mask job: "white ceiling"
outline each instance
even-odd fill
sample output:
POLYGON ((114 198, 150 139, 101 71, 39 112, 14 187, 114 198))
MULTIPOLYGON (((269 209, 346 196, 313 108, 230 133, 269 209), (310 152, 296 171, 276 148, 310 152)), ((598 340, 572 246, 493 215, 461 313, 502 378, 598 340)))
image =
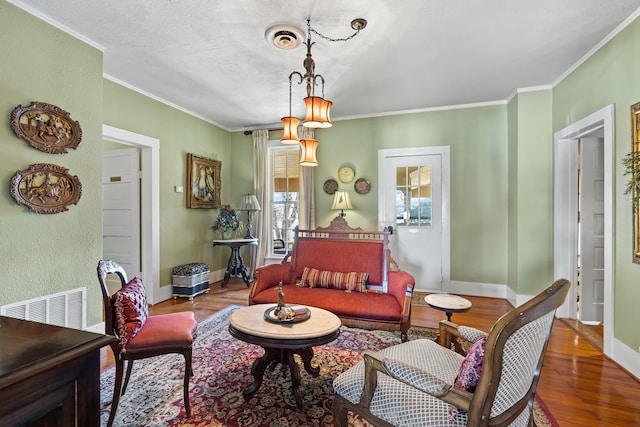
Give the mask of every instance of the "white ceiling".
MULTIPOLYGON (((325 97, 333 101, 332 120, 373 116, 448 106, 505 101, 518 89, 552 85, 628 18, 637 16, 640 0, 349 0, 106 0, 8 0, 14 4, 102 49, 104 53, 104 72, 107 77, 203 118, 228 130, 238 130, 278 126, 280 117, 288 115, 288 76, 294 69, 303 73, 304 45, 292 50, 278 50, 266 41, 265 32, 275 24, 290 24, 306 30, 306 18, 310 16, 312 28, 333 39, 352 35, 350 20, 360 17, 368 19, 368 26, 356 37, 346 42, 329 42, 312 34, 316 72, 325 76, 325 97)), ((293 114, 302 116, 304 87, 293 84, 293 114)))

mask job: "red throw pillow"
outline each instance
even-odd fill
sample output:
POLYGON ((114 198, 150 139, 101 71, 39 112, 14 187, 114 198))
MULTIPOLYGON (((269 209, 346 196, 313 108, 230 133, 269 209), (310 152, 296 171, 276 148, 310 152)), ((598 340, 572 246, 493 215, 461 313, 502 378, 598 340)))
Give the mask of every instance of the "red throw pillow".
POLYGON ((143 326, 148 316, 148 306, 144 286, 139 278, 135 277, 112 296, 114 315, 114 328, 119 340, 121 348, 124 350, 128 342, 133 339, 143 326))

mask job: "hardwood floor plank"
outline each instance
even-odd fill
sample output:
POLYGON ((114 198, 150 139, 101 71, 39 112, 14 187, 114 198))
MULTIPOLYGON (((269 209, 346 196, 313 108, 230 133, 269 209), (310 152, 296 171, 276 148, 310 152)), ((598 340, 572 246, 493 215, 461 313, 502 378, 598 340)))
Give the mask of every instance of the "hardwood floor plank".
MULTIPOLYGON (((640 382, 604 355, 586 339, 563 321, 555 321, 538 389, 538 394, 561 426, 591 427, 598 426, 640 426, 640 382)), ((165 301, 150 307, 150 314, 159 314, 190 310, 194 312, 198 321, 231 304, 246 305, 248 300, 248 287, 239 279, 232 278, 225 289, 221 289, 219 283, 212 284, 210 292, 196 297, 191 301, 185 298, 165 301)), ((498 318, 513 307, 507 301, 501 299, 469 296, 473 306, 467 313, 454 313, 452 321, 488 331, 498 318)), ((444 313, 426 306, 413 305, 412 310, 412 325, 436 328, 439 321, 445 318, 444 313)), ((101 367, 105 368, 113 364, 113 356, 110 349, 103 349, 101 353, 101 367)))

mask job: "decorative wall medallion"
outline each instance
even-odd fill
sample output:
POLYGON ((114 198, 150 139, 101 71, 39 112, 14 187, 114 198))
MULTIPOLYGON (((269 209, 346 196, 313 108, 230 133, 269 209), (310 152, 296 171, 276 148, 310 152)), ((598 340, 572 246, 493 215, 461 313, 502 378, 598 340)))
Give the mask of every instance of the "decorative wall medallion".
POLYGON ((82 192, 82 186, 77 176, 71 176, 66 168, 52 164, 40 163, 31 165, 28 169, 16 172, 12 177, 10 187, 10 193, 18 204, 24 205, 34 212, 44 214, 52 214, 67 211, 67 206, 78 203, 82 192))
POLYGON ((354 184, 354 188, 357 193, 362 195, 367 194, 370 190, 371 186, 369 182, 364 178, 359 178, 354 184))
POLYGON ((56 154, 66 153, 69 148, 75 149, 81 143, 82 131, 78 122, 71 119, 68 112, 54 105, 40 102, 32 102, 30 106, 24 107, 20 105, 12 111, 10 125, 17 137, 22 138, 27 141, 30 146, 44 152, 56 154))
POLYGON ((338 182, 334 179, 328 179, 324 182, 323 187, 323 189, 326 194, 331 195, 332 195, 337 191, 338 187, 338 182))
POLYGON ((354 169, 348 166, 343 166, 345 167, 340 168, 338 172, 338 177, 342 183, 348 183, 352 181, 355 177, 355 173, 354 169))

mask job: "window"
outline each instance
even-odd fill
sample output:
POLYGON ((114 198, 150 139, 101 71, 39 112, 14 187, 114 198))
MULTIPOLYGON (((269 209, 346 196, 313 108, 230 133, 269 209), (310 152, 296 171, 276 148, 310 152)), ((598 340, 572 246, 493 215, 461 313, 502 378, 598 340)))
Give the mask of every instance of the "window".
POLYGON ((293 241, 293 230, 299 225, 299 165, 300 151, 298 145, 285 146, 278 141, 270 141, 269 146, 270 179, 269 204, 271 208, 269 213, 272 230, 272 236, 271 255, 285 255, 293 241))
POLYGON ((431 166, 416 166, 404 167, 396 167, 396 226, 431 226, 431 166))

